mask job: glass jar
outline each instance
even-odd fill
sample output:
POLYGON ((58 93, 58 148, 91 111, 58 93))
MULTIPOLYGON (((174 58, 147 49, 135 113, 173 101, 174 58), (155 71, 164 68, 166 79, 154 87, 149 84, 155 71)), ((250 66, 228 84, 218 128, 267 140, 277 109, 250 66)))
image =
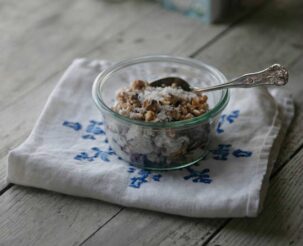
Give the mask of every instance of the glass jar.
POLYGON ((121 115, 115 112, 111 109, 115 101, 116 92, 123 87, 128 87, 133 80, 144 80, 149 82, 166 77, 179 77, 189 82, 191 86, 203 87, 220 84, 226 82, 225 76, 215 68, 193 59, 168 56, 145 56, 147 57, 134 58, 120 62, 110 67, 98 75, 94 83, 92 91, 93 98, 95 103, 103 115, 106 134, 111 147, 121 158, 135 166, 146 169, 161 170, 167 170, 181 168, 195 163, 200 160, 207 154, 211 133, 215 128, 218 117, 229 101, 229 91, 225 89, 207 93, 209 107, 209 111, 197 117, 186 120, 171 122, 147 122, 131 119, 121 115))

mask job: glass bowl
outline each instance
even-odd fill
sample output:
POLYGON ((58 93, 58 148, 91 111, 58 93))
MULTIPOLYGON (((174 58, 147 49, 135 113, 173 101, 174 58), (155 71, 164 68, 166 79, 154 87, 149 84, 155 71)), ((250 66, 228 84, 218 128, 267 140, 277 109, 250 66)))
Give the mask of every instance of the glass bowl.
POLYGON ((202 87, 219 84, 226 82, 225 76, 215 68, 196 60, 170 56, 145 56, 147 57, 134 58, 120 62, 110 67, 99 74, 95 80, 92 90, 92 95, 95 103, 102 113, 104 121, 105 131, 110 145, 117 155, 126 161, 138 167, 155 170, 167 170, 181 168, 195 163, 202 159, 207 153, 210 140, 211 132, 215 129, 217 120, 229 101, 229 93, 227 89, 210 92, 206 94, 208 97, 209 111, 200 116, 186 120, 171 122, 147 122, 130 119, 115 112, 111 109, 115 101, 116 92, 123 87, 128 87, 133 80, 145 80, 150 82, 165 77, 180 77, 187 81, 193 86, 202 87))

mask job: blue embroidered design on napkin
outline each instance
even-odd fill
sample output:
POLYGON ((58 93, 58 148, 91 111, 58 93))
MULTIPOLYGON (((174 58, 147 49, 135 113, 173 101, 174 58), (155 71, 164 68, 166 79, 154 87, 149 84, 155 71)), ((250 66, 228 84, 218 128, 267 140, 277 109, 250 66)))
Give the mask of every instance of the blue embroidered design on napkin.
MULTIPOLYGON (((86 128, 85 132, 90 134, 88 134, 82 135, 82 138, 85 139, 95 140, 96 139, 95 135, 105 135, 105 131, 99 126, 103 125, 103 122, 101 121, 90 120, 88 125, 86 128)), ((82 129, 82 124, 78 122, 64 121, 62 125, 70 128, 76 131, 78 131, 82 129)))
POLYGON ((93 153, 93 155, 90 155, 86 152, 82 152, 74 157, 75 160, 82 160, 93 161, 98 158, 106 162, 109 162, 109 156, 113 155, 117 155, 116 154, 109 146, 108 150, 101 150, 97 147, 92 147, 91 149, 93 153))
POLYGON ((191 167, 187 167, 186 169, 189 173, 189 175, 185 176, 184 179, 187 180, 191 179, 194 183, 199 183, 197 182, 209 184, 213 181, 212 180, 209 175, 209 169, 203 169, 202 171, 198 171, 194 169, 191 167))
MULTIPOLYGON (((228 160, 228 157, 230 153, 232 145, 230 144, 219 144, 217 149, 210 150, 210 151, 213 155, 213 159, 218 160, 224 160, 224 161, 228 160)), ((232 155, 237 158, 242 157, 250 157, 252 154, 252 152, 239 149, 237 149, 232 151, 232 155)))
POLYGON ((217 125, 216 129, 216 133, 219 134, 223 133, 224 131, 225 130, 221 127, 223 127, 224 123, 227 123, 226 122, 230 124, 234 123, 235 119, 239 118, 240 112, 239 110, 235 110, 231 112, 231 114, 222 114, 217 125))
POLYGON ((131 173, 136 173, 137 175, 131 177, 130 180, 129 187, 138 188, 140 188, 142 184, 146 183, 150 181, 154 181, 159 182, 162 175, 160 174, 153 174, 152 171, 148 170, 140 169, 135 167, 131 165, 128 169, 128 172, 131 173))
MULTIPOLYGON (((85 134, 81 136, 82 139, 87 140, 96 140, 96 137, 102 136, 103 140, 99 139, 98 140, 106 144, 107 148, 106 149, 102 149, 96 146, 92 147, 87 151, 83 151, 75 155, 74 159, 78 161, 85 161, 92 162, 99 159, 105 162, 111 162, 111 157, 115 155, 115 160, 122 160, 113 150, 109 145, 103 128, 102 127, 104 122, 95 120, 90 120, 87 126, 84 128, 80 122, 64 121, 62 125, 77 132, 85 129, 85 134)), ((134 167, 131 163, 126 171, 130 174, 129 181, 129 187, 139 189, 144 184, 150 182, 159 182, 165 177, 164 172, 159 173, 134 167)), ((236 158, 247 158, 252 156, 252 152, 250 151, 239 149, 240 148, 234 149, 231 144, 219 144, 216 148, 209 151, 213 159, 226 161, 231 154, 236 158)), ((200 183, 209 184, 213 181, 210 175, 210 170, 207 168, 199 169, 199 164, 181 169, 182 172, 186 172, 185 174, 180 176, 185 181, 191 181, 194 183, 200 183)), ((218 122, 215 133, 220 134, 224 133, 223 127, 225 123, 233 124, 240 114, 240 110, 235 110, 228 114, 223 114, 218 122)))

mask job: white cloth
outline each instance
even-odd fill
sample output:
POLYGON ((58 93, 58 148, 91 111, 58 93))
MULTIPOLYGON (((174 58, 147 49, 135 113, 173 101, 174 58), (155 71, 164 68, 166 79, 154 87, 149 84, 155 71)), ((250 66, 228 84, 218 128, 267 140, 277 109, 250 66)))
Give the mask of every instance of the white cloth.
POLYGON ((231 94, 231 99, 212 138, 211 150, 206 158, 197 165, 177 171, 157 172, 146 172, 132 166, 118 158, 110 149, 102 128, 102 117, 91 98, 91 89, 95 76, 110 63, 103 61, 90 61, 83 59, 77 59, 67 70, 50 96, 37 123, 29 137, 22 145, 10 152, 8 164, 7 182, 41 188, 67 194, 98 199, 116 204, 193 217, 255 217, 261 209, 269 180, 269 176, 280 145, 294 112, 292 99, 281 90, 276 90, 269 93, 266 88, 243 89, 232 89, 231 94), (276 152, 271 152, 273 144, 276 152))

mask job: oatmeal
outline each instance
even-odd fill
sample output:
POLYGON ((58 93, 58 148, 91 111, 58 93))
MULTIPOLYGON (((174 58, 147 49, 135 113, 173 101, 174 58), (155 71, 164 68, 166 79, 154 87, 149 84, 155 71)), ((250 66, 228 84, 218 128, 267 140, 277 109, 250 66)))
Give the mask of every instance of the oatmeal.
POLYGON ((136 80, 131 83, 130 87, 122 89, 116 93, 116 102, 112 109, 116 112, 132 119, 150 122, 168 122, 188 119, 202 115, 208 110, 207 97, 208 96, 195 93, 191 91, 186 91, 174 84, 172 86, 164 87, 151 87, 148 83, 141 80, 136 80))

